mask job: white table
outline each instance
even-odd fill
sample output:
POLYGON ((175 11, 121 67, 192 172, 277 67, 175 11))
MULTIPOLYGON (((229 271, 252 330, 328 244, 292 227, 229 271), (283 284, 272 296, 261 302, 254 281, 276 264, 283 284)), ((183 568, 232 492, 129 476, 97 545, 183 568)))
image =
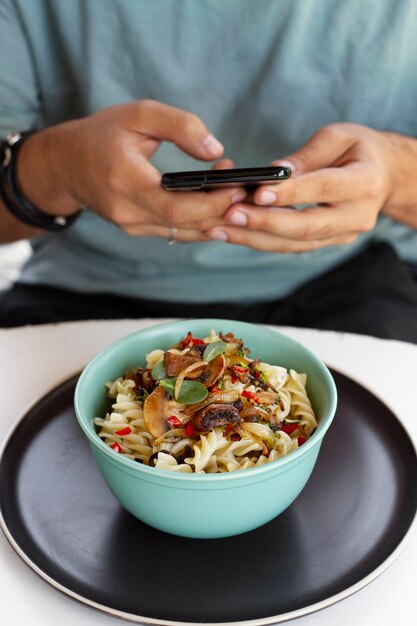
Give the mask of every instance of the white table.
MULTIPOLYGON (((0 440, 4 439, 12 424, 27 406, 54 386, 82 368, 89 359, 110 341, 155 322, 151 320, 138 321, 124 320, 120 321, 96 321, 29 327, 0 331, 0 376, 2 391, 2 406, 0 414, 0 440)), ((417 442, 417 404, 415 397, 417 386, 417 346, 400 342, 383 340, 351 334, 308 330, 285 327, 280 330, 300 341, 318 354, 326 363, 356 380, 380 397, 401 420, 415 443, 417 442)), ((295 626, 394 626, 414 626, 417 622, 417 533, 414 533, 393 563, 377 578, 364 588, 340 602, 291 622, 295 626)), ((21 560, 0 531, 0 591, 2 623, 15 626, 27 625, 36 626, 99 625, 120 626, 127 623, 90 608, 60 593, 37 575, 21 560)))

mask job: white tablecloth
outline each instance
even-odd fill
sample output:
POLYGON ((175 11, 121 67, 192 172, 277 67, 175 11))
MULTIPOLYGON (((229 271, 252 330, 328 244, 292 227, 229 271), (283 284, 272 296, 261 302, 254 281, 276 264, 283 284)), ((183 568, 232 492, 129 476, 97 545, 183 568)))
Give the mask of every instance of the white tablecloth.
MULTIPOLYGON (((124 320, 120 321, 94 321, 32 327, 0 331, 0 376, 2 391, 2 406, 0 414, 0 440, 4 439, 12 424, 27 406, 54 386, 82 368, 91 357, 112 340, 156 322, 151 320, 139 321, 124 320)), ((382 399, 404 424, 416 445, 417 439, 417 404, 415 397, 417 386, 417 346, 400 342, 383 340, 351 334, 284 327, 280 330, 300 341, 315 352, 329 365, 355 379, 382 399)), ((293 621, 294 626, 394 626, 414 626, 417 622, 417 533, 414 533, 398 557, 380 576, 358 592, 338 603, 293 621)), ((12 626, 27 624, 31 626, 84 626, 125 624, 127 623, 90 608, 57 591, 32 571, 17 555, 0 531, 0 590, 2 623, 12 626)))

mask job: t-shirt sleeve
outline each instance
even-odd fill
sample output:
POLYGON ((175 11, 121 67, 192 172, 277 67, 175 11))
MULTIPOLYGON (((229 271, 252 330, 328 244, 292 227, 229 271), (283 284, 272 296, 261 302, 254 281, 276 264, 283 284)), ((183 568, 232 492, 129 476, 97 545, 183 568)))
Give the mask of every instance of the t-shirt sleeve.
POLYGON ((19 16, 19 10, 14 0, 0 0, 0 137, 5 137, 12 131, 22 131, 36 128, 38 124, 41 103, 34 65, 24 27, 19 16))

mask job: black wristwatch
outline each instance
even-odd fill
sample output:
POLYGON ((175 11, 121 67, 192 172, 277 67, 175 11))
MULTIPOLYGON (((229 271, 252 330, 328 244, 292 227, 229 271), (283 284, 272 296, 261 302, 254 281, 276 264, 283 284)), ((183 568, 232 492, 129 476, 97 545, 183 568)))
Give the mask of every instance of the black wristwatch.
POLYGON ((70 216, 54 216, 42 211, 32 204, 22 193, 17 182, 16 169, 17 158, 20 148, 27 137, 28 137, 36 131, 28 131, 26 132, 15 132, 10 134, 7 139, 0 142, 0 196, 7 209, 18 219, 28 225, 50 231, 61 231, 66 229, 72 225, 83 211, 81 210, 70 216))

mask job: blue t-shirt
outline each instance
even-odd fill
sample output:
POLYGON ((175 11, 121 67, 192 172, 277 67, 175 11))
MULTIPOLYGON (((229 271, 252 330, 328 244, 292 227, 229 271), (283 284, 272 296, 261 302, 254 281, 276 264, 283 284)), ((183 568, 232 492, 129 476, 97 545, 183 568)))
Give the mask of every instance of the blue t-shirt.
MULTIPOLYGON (((417 3, 412 0, 296 0, 0 0, 0 136, 14 130, 45 127, 92 113, 113 104, 149 98, 197 113, 225 146, 225 152, 239 167, 264 165, 300 147, 319 128, 331 122, 348 121, 417 137, 417 3)), ((405 260, 417 263, 417 232, 382 215, 373 231, 360 236, 351 246, 342 245, 300 254, 274 254, 219 242, 167 245, 166 239, 129 237, 114 225, 87 210, 76 224, 64 233, 43 235, 33 240, 34 254, 23 271, 22 282, 58 286, 83 292, 110 293, 167 301, 210 302, 260 301, 284 296, 308 280, 337 265, 375 241, 388 240, 405 260)), ((206 167, 165 142, 152 160, 161 172, 206 167)))

